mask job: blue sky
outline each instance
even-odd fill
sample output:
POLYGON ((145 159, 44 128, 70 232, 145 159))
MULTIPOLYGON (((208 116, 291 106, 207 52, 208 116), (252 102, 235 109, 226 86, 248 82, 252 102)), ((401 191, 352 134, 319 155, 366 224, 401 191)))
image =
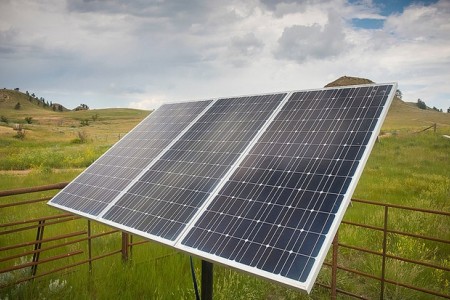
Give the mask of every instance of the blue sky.
MULTIPOLYGON (((422 1, 400 0, 393 0, 389 1, 383 0, 377 0, 372 2, 372 5, 375 12, 379 14, 370 18, 352 18, 352 24, 355 28, 372 29, 382 29, 384 25, 385 20, 390 16, 403 14, 405 8, 408 9, 408 7, 416 5, 416 6, 425 7, 431 5, 436 4, 437 1, 422 1)), ((360 1, 357 0, 349 2, 355 5, 362 2, 360 1)))
POLYGON ((1 0, 0 8, 0 88, 17 88, 30 91, 50 101, 60 102, 71 109, 83 102, 94 108, 114 107, 155 108, 163 103, 217 97, 303 89, 319 88, 343 75, 368 78, 378 83, 397 81, 406 101, 416 101, 419 97, 428 104, 446 110, 450 103, 450 1, 308 0, 263 0, 231 1, 211 0, 171 1, 120 0, 1 0))

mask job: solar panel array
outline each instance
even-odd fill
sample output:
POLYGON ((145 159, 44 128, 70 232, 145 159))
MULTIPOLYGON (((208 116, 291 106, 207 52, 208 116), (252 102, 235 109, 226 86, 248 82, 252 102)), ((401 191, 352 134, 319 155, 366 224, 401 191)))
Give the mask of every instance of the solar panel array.
POLYGON ((165 105, 153 113, 55 197, 50 204, 154 240, 165 243, 187 252, 277 281, 310 291, 350 199, 396 90, 396 84, 370 85, 218 99, 218 100, 165 105))

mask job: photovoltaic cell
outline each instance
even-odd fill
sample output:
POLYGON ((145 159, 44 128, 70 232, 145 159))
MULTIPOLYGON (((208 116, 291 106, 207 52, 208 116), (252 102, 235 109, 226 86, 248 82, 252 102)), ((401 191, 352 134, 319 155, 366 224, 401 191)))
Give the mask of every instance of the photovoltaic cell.
POLYGON ((212 201, 188 230, 179 247, 184 250, 222 263, 305 289, 310 290, 353 192, 376 136, 375 128, 379 128, 392 96, 393 85, 376 85, 372 86, 317 90, 293 93, 267 129, 212 201))
POLYGON ((120 225, 152 238, 156 237, 164 242, 173 242, 189 222, 223 177, 229 170, 283 99, 287 94, 273 94, 275 95, 252 96, 217 100, 201 118, 143 175, 137 181, 102 217, 113 225, 120 225))
POLYGON ((89 167, 51 200, 50 204, 76 213, 80 212, 92 216, 96 216, 128 186, 136 177, 141 172, 209 105, 213 101, 199 101, 164 105, 152 113, 89 167))

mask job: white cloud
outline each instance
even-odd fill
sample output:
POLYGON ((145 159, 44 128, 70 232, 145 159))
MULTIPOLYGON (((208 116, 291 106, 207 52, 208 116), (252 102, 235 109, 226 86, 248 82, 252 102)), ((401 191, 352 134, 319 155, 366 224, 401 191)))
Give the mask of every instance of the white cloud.
POLYGON ((420 97, 433 106, 445 108, 449 105, 446 96, 450 94, 448 85, 450 64, 449 27, 450 5, 447 0, 426 6, 414 5, 405 8, 403 13, 385 17, 371 0, 348 3, 344 0, 332 1, 239 1, 174 1, 160 2, 114 0, 104 1, 15 0, 0 2, 0 82, 6 87, 19 87, 71 107, 83 102, 92 107, 130 106, 150 108, 166 101, 178 101, 264 92, 320 87, 342 75, 361 76, 380 82, 398 81, 405 98, 413 101, 420 97), (365 30, 352 27, 352 18, 385 19, 385 26, 377 30, 365 30))
POLYGON ((344 51, 350 46, 346 39, 343 29, 342 22, 338 16, 331 14, 330 13, 327 24, 322 27, 318 24, 314 24, 310 26, 299 25, 295 25, 285 28, 282 35, 278 41, 279 46, 275 53, 275 56, 280 59, 284 59, 293 60, 299 63, 302 63, 310 59, 325 59, 336 57, 344 51))

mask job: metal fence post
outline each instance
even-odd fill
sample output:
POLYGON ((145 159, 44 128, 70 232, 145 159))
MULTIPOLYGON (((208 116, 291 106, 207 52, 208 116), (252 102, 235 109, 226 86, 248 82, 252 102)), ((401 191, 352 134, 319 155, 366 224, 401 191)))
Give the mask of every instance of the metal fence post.
POLYGON ((31 261, 34 263, 31 268, 31 273, 32 277, 36 276, 38 265, 40 253, 39 249, 40 250, 41 248, 45 225, 45 220, 41 220, 40 219, 38 229, 37 227, 36 242, 34 248, 33 260, 31 261))
POLYGON ((133 236, 134 235, 130 234, 129 241, 129 256, 132 261, 133 258, 133 236))
POLYGON ((92 272, 92 249, 91 232, 91 223, 89 219, 87 220, 88 224, 88 250, 89 268, 89 272, 92 272))
POLYGON ((332 264, 331 285, 331 299, 333 300, 337 299, 337 275, 338 255, 338 231, 337 231, 333 241, 332 252, 332 264))
POLYGON ((122 255, 122 259, 124 262, 128 261, 129 255, 128 247, 129 245, 128 238, 129 240, 129 234, 125 232, 122 232, 122 247, 121 251, 122 255))
POLYGON ((381 280, 380 295, 380 299, 382 300, 384 299, 385 283, 386 263, 387 242, 388 216, 388 211, 389 207, 385 206, 384 218, 383 237, 383 244, 382 261, 381 280))

